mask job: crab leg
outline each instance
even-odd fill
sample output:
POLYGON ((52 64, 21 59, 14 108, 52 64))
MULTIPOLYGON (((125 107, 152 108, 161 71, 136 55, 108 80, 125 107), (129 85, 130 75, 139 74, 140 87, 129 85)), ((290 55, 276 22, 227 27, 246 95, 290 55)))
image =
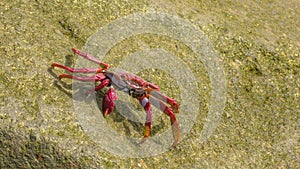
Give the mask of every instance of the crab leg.
POLYGON ((102 72, 102 69, 100 68, 101 69, 97 68, 72 68, 56 63, 52 63, 51 66, 52 68, 57 67, 61 68, 73 73, 91 73, 102 72))
POLYGON ((140 98, 139 97, 140 104, 143 106, 146 113, 146 120, 144 128, 144 137, 142 141, 141 142, 141 143, 145 142, 150 135, 151 134, 152 124, 152 110, 151 108, 149 99, 145 96, 140 98))
POLYGON ((126 81, 131 81, 141 86, 146 87, 151 87, 151 88, 156 90, 160 90, 158 86, 156 85, 145 81, 141 78, 133 74, 129 73, 125 73, 120 75, 123 76, 128 80, 126 81))
POLYGON ((144 87, 148 86, 152 88, 153 89, 159 90, 159 87, 157 85, 144 81, 143 79, 136 76, 135 76, 130 79, 130 80, 134 82, 139 84, 140 86, 144 86, 144 87))
POLYGON ((75 76, 68 74, 61 74, 60 76, 59 74, 59 79, 65 78, 74 79, 79 81, 88 82, 96 81, 100 81, 102 80, 100 76, 98 75, 100 74, 98 74, 91 76, 83 77, 79 76, 75 76))
POLYGON ((151 90, 150 93, 150 95, 154 97, 159 100, 163 101, 169 104, 169 106, 170 104, 172 108, 174 112, 175 113, 179 113, 179 105, 176 100, 164 95, 158 91, 156 90, 151 90))
POLYGON ((78 54, 78 55, 83 57, 89 60, 99 64, 99 65, 105 69, 106 69, 110 66, 109 65, 105 63, 90 55, 86 53, 82 52, 81 51, 74 48, 72 48, 72 52, 73 50, 74 54, 78 54))
POLYGON ((180 138, 180 131, 179 127, 178 122, 174 113, 171 108, 170 108, 162 101, 151 95, 150 96, 150 100, 151 104, 152 104, 163 112, 170 117, 170 121, 172 126, 172 131, 174 139, 173 145, 171 145, 175 147, 178 143, 180 138))

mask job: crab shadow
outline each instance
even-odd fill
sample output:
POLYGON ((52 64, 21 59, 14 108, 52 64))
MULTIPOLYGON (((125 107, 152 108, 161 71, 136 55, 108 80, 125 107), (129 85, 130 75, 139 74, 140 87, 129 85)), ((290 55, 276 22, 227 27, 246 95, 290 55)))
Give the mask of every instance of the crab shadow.
MULTIPOLYGON (((53 81, 53 85, 59 90, 65 94, 70 98, 74 100, 83 102, 90 103, 94 100, 96 100, 97 105, 100 111, 102 112, 102 102, 104 97, 107 90, 107 89, 100 90, 95 93, 95 97, 90 96, 92 95, 87 95, 87 91, 95 87, 95 84, 88 83, 82 82, 78 82, 74 81, 70 84, 65 82, 65 81, 59 79, 58 75, 54 72, 53 68, 49 67, 48 72, 55 80, 53 81), (79 87, 73 87, 75 86, 81 86, 79 87)), ((121 100, 117 100, 118 104, 119 104, 123 105, 122 109, 116 110, 113 111, 108 118, 111 118, 114 123, 122 123, 123 129, 124 130, 126 135, 128 136, 132 135, 132 128, 135 132, 140 133, 142 139, 144 127, 144 123, 138 122, 136 120, 132 120, 130 119, 135 119, 134 114, 127 103, 126 102, 121 100), (119 113, 121 111, 126 111, 125 115, 126 114, 132 117, 128 118, 119 113)), ((159 124, 152 127, 151 135, 154 135, 159 132, 159 129, 164 127, 165 125, 163 122, 159 124)), ((65 65, 72 68, 73 62, 71 58, 72 55, 67 55, 66 58, 65 65)), ((64 73, 72 74, 71 72, 65 71, 64 73)), ((144 115, 146 116, 146 112, 144 115)))

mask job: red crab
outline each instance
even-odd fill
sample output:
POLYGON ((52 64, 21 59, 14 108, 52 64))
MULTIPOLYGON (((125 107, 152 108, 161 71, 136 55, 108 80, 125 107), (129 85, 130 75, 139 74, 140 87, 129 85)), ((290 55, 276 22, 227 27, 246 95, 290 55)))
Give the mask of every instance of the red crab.
POLYGON ((88 91, 87 94, 90 94, 105 87, 109 88, 103 99, 102 106, 102 112, 105 118, 113 111, 114 107, 114 102, 117 98, 115 89, 122 91, 137 99, 143 107, 146 113, 146 121, 144 129, 144 137, 142 140, 142 142, 146 141, 150 134, 152 126, 152 110, 150 104, 150 99, 152 104, 163 112, 170 117, 170 121, 172 126, 172 130, 174 141, 172 146, 176 146, 178 144, 180 137, 180 131, 178 126, 178 122, 174 113, 179 113, 178 105, 177 101, 167 96, 163 95, 160 91, 159 87, 154 84, 147 82, 138 76, 128 72, 120 71, 112 71, 107 69, 111 66, 107 64, 86 53, 80 51, 76 49, 72 48, 72 51, 76 54, 81 56, 100 65, 103 68, 72 68, 56 63, 52 63, 51 66, 52 68, 57 67, 61 68, 73 73, 94 73, 94 76, 75 76, 68 74, 63 74, 59 75, 59 79, 66 78, 75 79, 81 81, 102 82, 93 89, 88 91), (166 105, 169 103, 170 107, 166 105))

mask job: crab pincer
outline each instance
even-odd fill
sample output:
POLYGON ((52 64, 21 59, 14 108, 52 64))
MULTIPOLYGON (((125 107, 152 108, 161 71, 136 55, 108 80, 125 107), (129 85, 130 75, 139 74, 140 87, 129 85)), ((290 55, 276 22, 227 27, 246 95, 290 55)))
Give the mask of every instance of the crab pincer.
POLYGON ((102 112, 104 116, 105 117, 106 117, 113 111, 114 107, 114 101, 117 100, 116 92, 114 88, 111 86, 105 95, 103 99, 102 106, 102 112))

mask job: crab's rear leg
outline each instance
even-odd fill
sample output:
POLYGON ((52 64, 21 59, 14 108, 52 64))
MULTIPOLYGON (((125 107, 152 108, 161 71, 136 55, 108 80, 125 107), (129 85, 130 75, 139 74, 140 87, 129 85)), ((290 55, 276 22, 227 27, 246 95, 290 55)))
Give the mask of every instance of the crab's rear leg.
POLYGON ((58 67, 66 70, 73 73, 93 73, 102 72, 102 69, 100 68, 72 68, 56 63, 52 63, 51 66, 53 68, 58 67))
POLYGON ((75 76, 68 74, 61 74, 60 76, 59 74, 59 79, 65 78, 74 79, 79 81, 88 82, 95 82, 103 80, 106 77, 102 74, 96 74, 92 76, 75 76))
POLYGON ((174 136, 174 141, 172 146, 175 147, 178 143, 180 139, 180 132, 179 125, 174 112, 173 112, 171 108, 170 108, 162 101, 151 95, 149 96, 151 104, 158 108, 159 109, 163 112, 168 116, 170 117, 170 120, 172 128, 173 138, 174 136))
POLYGON ((89 60, 99 64, 99 65, 105 69, 109 68, 109 65, 88 54, 74 48, 72 48, 72 52, 73 50, 74 54, 78 54, 78 55, 83 57, 89 60))
POLYGON ((98 82, 100 81, 101 83, 93 89, 87 91, 87 95, 88 95, 94 92, 95 91, 97 91, 109 85, 110 84, 110 80, 106 78, 103 74, 96 74, 92 76, 84 76, 86 77, 79 76, 75 76, 68 74, 61 74, 60 76, 59 74, 59 79, 65 78, 74 79, 79 81, 88 82, 98 82))

